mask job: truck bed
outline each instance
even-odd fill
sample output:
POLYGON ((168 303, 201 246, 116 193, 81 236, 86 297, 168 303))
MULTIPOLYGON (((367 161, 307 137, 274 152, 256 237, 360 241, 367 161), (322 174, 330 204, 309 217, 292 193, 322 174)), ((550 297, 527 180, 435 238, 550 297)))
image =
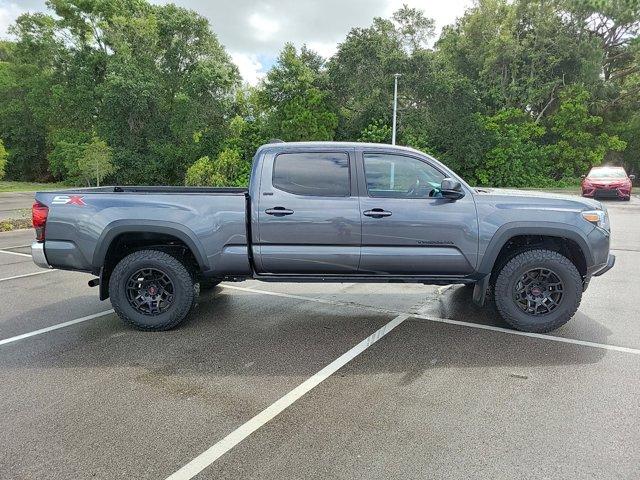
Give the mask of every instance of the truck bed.
POLYGON ((131 248, 146 238, 162 235, 171 241, 180 242, 192 250, 203 272, 211 270, 226 272, 246 271, 250 275, 247 235, 247 205, 248 191, 243 188, 110 186, 93 188, 82 188, 36 193, 36 201, 48 208, 44 252, 50 265, 56 268, 84 271, 98 274, 111 243, 123 241, 121 237, 126 234, 129 238, 124 242, 131 248))
POLYGON ((198 187, 176 186, 107 186, 103 187, 72 188, 47 192, 45 193, 56 193, 60 194, 77 193, 85 194, 122 193, 135 193, 158 194, 189 194, 226 195, 243 195, 248 193, 248 189, 244 187, 198 187))

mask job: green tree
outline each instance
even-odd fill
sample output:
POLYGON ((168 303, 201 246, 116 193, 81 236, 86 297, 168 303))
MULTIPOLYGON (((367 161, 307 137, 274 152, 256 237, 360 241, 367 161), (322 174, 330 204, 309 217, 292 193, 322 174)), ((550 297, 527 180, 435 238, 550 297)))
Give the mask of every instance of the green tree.
POLYGON ((187 170, 185 178, 185 186, 213 186, 218 184, 221 180, 217 173, 214 163, 208 156, 205 156, 200 158, 190 166, 187 170))
POLYGON ((637 177, 640 172, 640 112, 636 111, 624 116, 624 117, 618 121, 609 125, 609 132, 617 135, 621 140, 625 142, 627 146, 625 150, 614 155, 610 154, 607 160, 610 158, 614 161, 620 160, 624 163, 627 169, 628 173, 634 173, 637 177))
POLYGON ((343 140, 352 140, 358 138, 363 130, 373 121, 383 119, 391 123, 391 111, 393 99, 393 73, 404 73, 403 66, 408 54, 403 47, 402 39, 392 21, 375 17, 372 26, 365 28, 353 28, 343 42, 339 44, 337 52, 328 62, 327 70, 329 87, 332 102, 338 114, 337 138, 343 140))
POLYGON ((421 51, 414 54, 408 61, 407 72, 401 77, 402 93, 399 104, 399 142, 414 147, 436 156, 470 181, 474 183, 476 166, 483 161, 483 156, 487 147, 487 141, 482 123, 479 118, 485 107, 478 101, 477 93, 469 80, 451 69, 436 52, 421 51))
POLYGON ((24 180, 46 180, 50 179, 46 159, 47 137, 47 128, 56 117, 52 92, 55 62, 61 57, 62 45, 55 35, 55 21, 50 17, 41 13, 20 16, 9 31, 19 39, 16 43, 4 42, 2 52, 3 59, 0 63, 0 135, 10 153, 7 162, 7 174, 10 178, 24 180))
POLYGON ((329 86, 339 114, 338 138, 346 140, 359 139, 389 141, 376 128, 377 122, 391 125, 394 74, 399 72, 397 137, 399 143, 417 148, 437 156, 471 180, 475 171, 475 165, 482 161, 485 141, 477 113, 483 110, 472 82, 447 64, 445 57, 426 48, 426 41, 433 35, 433 22, 420 12, 405 6, 394 14, 391 20, 376 18, 370 27, 352 29, 328 64, 329 86))
POLYGON ((389 143, 392 135, 392 128, 382 120, 375 120, 366 127, 361 133, 358 141, 362 142, 381 143, 389 143))
POLYGON ((396 26, 397 33, 406 49, 412 52, 426 48, 428 42, 435 34, 435 21, 431 18, 426 17, 423 11, 416 8, 411 8, 404 4, 401 8, 392 14, 392 19, 396 26))
POLYGON ((590 94, 582 87, 577 85, 563 90, 560 94, 560 105, 557 112, 550 119, 552 137, 553 141, 548 150, 554 166, 555 173, 554 177, 558 179, 563 177, 574 178, 587 171, 592 166, 601 164, 608 152, 613 151, 623 151, 626 147, 626 143, 616 136, 602 131, 603 118, 589 113, 590 94))
POLYGON ((504 187, 548 186, 551 182, 549 176, 553 164, 547 156, 544 148, 539 145, 539 141, 545 133, 545 128, 533 121, 529 115, 519 109, 506 109, 483 119, 483 123, 490 140, 490 146, 481 165, 476 168, 475 176, 482 185, 504 187))
POLYGON ((271 136, 281 138, 286 141, 307 140, 332 140, 337 124, 337 116, 331 109, 326 92, 322 89, 320 63, 317 56, 304 47, 299 55, 293 45, 289 43, 284 46, 276 63, 267 74, 259 96, 266 118, 266 127, 271 136))
POLYGON ((55 144, 48 156, 50 170, 54 178, 69 180, 75 183, 81 182, 80 174, 78 166, 79 160, 83 155, 86 144, 64 139, 59 139, 55 144))
POLYGON ((578 29, 589 33, 591 37, 597 39, 600 49, 600 53, 602 77, 605 82, 618 81, 629 75, 637 73, 640 67, 638 61, 638 33, 640 33, 640 2, 629 0, 564 0, 558 2, 563 14, 569 17, 570 22, 578 29))
MULTIPOLYGON (((26 179, 49 177, 48 159, 56 159, 57 131, 74 131, 78 135, 91 135, 95 131, 113 150, 113 162, 118 168, 114 179, 120 183, 182 183, 187 166, 204 152, 220 150, 239 77, 237 70, 211 30, 207 20, 194 12, 172 5, 152 5, 144 0, 52 0, 47 3, 56 15, 28 14, 20 17, 12 30, 17 40, 14 47, 2 49, 2 57, 11 61, 0 65, 0 134, 10 149, 9 174, 26 179), (199 143, 193 141, 193 132, 202 132, 199 143)), ((59 161, 51 172, 58 176, 61 171, 59 161)))
POLYGON ((470 79, 491 114, 505 108, 517 108, 528 111, 538 122, 545 115, 551 114, 557 102, 557 95, 562 86, 577 82, 595 86, 599 80, 599 50, 597 42, 573 22, 567 22, 557 2, 518 0, 511 2, 504 0, 481 0, 461 17, 453 27, 446 28, 436 46, 448 63, 459 73, 470 79))
POLYGON ((80 178, 90 186, 95 178, 97 186, 107 177, 113 174, 116 169, 112 163, 112 150, 104 141, 94 136, 91 142, 85 145, 82 154, 77 160, 77 167, 80 178))

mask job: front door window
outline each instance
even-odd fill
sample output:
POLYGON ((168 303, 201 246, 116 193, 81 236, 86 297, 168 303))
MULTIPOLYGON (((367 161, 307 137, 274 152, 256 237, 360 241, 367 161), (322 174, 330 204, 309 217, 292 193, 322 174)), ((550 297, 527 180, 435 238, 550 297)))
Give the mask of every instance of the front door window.
POLYGON ((364 154, 364 167, 368 196, 376 198, 427 198, 432 197, 437 193, 444 175, 429 164, 408 156, 389 154, 371 154, 364 154))

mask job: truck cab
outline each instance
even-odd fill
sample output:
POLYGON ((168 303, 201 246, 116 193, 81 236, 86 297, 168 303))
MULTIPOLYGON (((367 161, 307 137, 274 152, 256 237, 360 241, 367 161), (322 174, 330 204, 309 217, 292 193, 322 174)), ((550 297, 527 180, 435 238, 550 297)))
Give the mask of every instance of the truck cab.
POLYGON ((254 254, 256 271, 262 275, 315 275, 330 276, 355 275, 372 277, 451 276, 459 277, 471 274, 477 264, 478 226, 472 190, 441 164, 412 150, 379 145, 337 146, 311 146, 307 144, 279 144, 260 152, 250 191, 252 204, 254 254), (444 196, 440 187, 443 180, 456 178, 458 192, 453 200, 444 196))

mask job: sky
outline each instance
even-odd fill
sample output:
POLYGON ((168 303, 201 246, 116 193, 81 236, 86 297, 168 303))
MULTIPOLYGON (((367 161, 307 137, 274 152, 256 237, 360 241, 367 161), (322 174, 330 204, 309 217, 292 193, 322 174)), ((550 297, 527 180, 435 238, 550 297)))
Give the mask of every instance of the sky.
MULTIPOLYGON (((435 19, 438 34, 442 26, 453 23, 474 0, 254 0, 149 0, 156 4, 173 3, 197 11, 209 19, 214 31, 237 65, 244 80, 251 84, 256 84, 273 64, 284 43, 292 42, 297 46, 305 44, 325 57, 331 56, 351 28, 369 26, 374 17, 388 17, 403 4, 422 9, 427 16, 435 19)), ((41 11, 46 9, 44 0, 0 0, 0 37, 7 37, 7 29, 17 16, 27 11, 41 11)))

